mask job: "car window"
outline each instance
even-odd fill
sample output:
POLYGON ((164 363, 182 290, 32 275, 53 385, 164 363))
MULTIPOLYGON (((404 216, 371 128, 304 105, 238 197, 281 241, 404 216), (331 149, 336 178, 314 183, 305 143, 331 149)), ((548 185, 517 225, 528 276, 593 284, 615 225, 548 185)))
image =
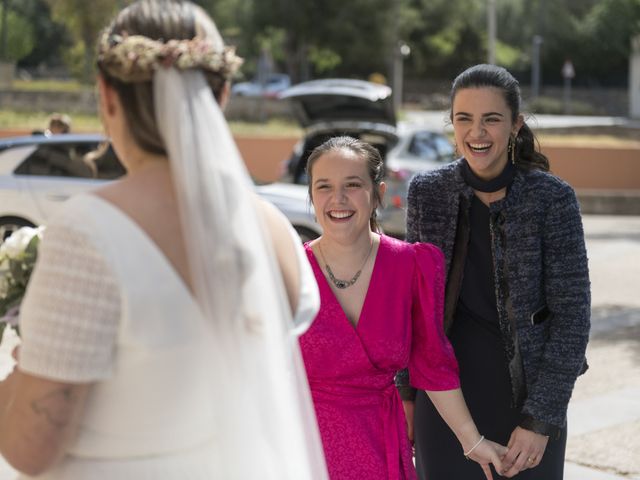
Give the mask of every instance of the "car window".
POLYGON ((454 150, 453 147, 446 137, 432 132, 423 131, 421 132, 417 132, 412 138, 408 149, 410 153, 421 159, 436 160, 453 155, 454 150))
POLYGON ((433 139, 438 153, 442 156, 446 156, 453 155, 455 151, 454 147, 447 137, 440 135, 435 135, 433 139))
POLYGON ((103 142, 95 149, 85 156, 85 161, 93 165, 92 167, 96 178, 103 179, 115 179, 124 175, 126 171, 109 142, 103 142))
POLYGON ((124 174, 124 170, 108 143, 88 142, 68 142, 66 143, 52 143, 40 144, 16 169, 14 173, 20 175, 48 176, 61 177, 114 179, 124 174))

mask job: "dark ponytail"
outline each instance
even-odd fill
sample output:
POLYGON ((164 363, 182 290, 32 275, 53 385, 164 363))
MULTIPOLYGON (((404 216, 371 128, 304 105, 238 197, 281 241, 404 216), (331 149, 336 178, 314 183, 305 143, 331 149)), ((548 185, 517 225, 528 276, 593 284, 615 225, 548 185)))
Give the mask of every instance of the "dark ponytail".
MULTIPOLYGON (((504 68, 488 64, 480 64, 469 68, 457 76, 452 85, 450 100, 452 106, 457 92, 462 89, 485 87, 491 87, 499 89, 503 94, 507 104, 512 114, 512 122, 515 123, 520 115, 521 95, 518 81, 504 68)), ((538 169, 544 171, 550 171, 549 162, 546 156, 540 152, 539 145, 534 134, 527 124, 523 123, 515 140, 515 165, 526 170, 538 169)))
POLYGON ((549 159, 539 151, 539 144, 534 134, 527 124, 523 123, 515 140, 515 165, 524 168, 522 169, 531 170, 537 169, 547 172, 550 170, 549 159))

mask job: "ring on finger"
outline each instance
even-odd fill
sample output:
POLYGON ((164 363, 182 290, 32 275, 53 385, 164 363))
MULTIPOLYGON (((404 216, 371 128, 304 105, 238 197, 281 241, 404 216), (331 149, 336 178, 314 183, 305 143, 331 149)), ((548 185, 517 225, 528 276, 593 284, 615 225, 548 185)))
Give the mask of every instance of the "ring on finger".
POLYGON ((527 462, 531 464, 535 462, 535 457, 528 457, 527 460, 527 462))

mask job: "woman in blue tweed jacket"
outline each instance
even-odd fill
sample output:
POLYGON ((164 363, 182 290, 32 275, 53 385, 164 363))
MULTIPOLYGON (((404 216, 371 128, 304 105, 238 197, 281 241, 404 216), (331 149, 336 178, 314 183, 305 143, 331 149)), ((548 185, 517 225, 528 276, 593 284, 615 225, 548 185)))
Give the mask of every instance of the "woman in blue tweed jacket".
MULTIPOLYGON (((477 65, 460 74, 454 81, 451 96, 451 115, 457 148, 463 158, 439 170, 419 174, 412 180, 408 197, 407 240, 434 243, 445 252, 447 273, 444 325, 459 362, 463 394, 481 433, 508 446, 502 475, 522 479, 561 480, 563 475, 567 406, 577 377, 586 370, 585 352, 590 327, 590 288, 582 222, 576 197, 570 186, 550 173, 548 159, 534 148, 535 138, 521 115, 519 83, 503 68, 490 65, 477 65)), ((420 477, 427 480, 482 479, 484 474, 474 463, 465 461, 457 443, 425 395, 418 393, 415 406, 416 461, 420 477)))

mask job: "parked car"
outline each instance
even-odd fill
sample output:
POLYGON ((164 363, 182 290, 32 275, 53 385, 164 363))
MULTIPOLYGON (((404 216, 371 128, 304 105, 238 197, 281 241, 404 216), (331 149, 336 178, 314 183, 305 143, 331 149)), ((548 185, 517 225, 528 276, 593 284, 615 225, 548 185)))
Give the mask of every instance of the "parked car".
MULTIPOLYGON (((48 136, 39 135, 0 139, 0 241, 22 226, 33 226, 43 224, 59 207, 62 202, 75 194, 93 189, 103 183, 121 177, 126 172, 103 135, 69 134, 48 136)), ((280 209, 306 241, 316 237, 322 233, 307 203, 307 192, 304 186, 284 184, 270 184, 256 187, 257 193, 280 209)))
POLYGON ((454 149, 448 139, 443 133, 426 129, 417 125, 397 124, 391 98, 392 92, 388 86, 353 79, 326 79, 300 83, 282 92, 280 98, 292 102, 293 111, 300 124, 305 130, 305 135, 296 145, 287 163, 285 180, 298 184, 307 184, 307 179, 305 171, 308 157, 314 148, 333 136, 348 135, 370 143, 379 150, 385 162, 385 181, 387 188, 384 207, 379 211, 380 224, 386 233, 399 237, 405 237, 406 198, 410 179, 416 172, 437 168, 454 159, 454 149))
POLYGON ((233 85, 231 91, 232 95, 251 97, 259 97, 276 98, 278 94, 291 86, 291 82, 290 78, 287 74, 276 73, 266 76, 264 83, 257 79, 250 81, 237 83, 233 85))

